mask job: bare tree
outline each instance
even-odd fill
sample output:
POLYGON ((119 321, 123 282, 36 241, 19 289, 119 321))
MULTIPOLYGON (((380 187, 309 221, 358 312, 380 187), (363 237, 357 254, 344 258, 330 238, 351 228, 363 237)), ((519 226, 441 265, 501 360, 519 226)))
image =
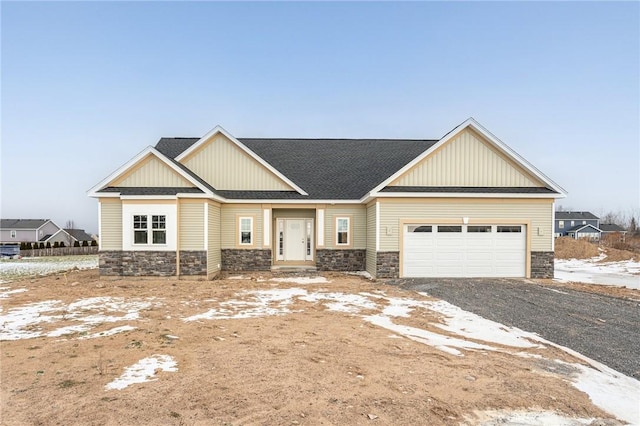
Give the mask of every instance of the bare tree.
MULTIPOLYGON (((70 219, 66 221, 64 229, 75 229, 75 224, 74 220, 70 219)), ((65 239, 67 247, 72 247, 74 241, 72 237, 67 233, 65 237, 65 239)))

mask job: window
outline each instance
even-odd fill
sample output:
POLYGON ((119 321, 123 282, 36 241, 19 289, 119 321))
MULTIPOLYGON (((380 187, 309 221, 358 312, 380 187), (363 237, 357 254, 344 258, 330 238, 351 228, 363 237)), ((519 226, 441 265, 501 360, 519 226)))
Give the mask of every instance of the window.
POLYGON ((467 232, 470 233, 490 233, 491 231, 491 226, 471 226, 471 225, 467 227, 467 232))
POLYGON ((306 220, 306 234, 307 232, 306 241, 306 254, 309 258, 310 257, 312 253, 311 254, 312 249, 311 244, 312 228, 312 224, 310 220, 306 220))
POLYGON ((336 220, 336 245, 350 245, 350 218, 346 217, 337 217, 336 220))
POLYGON ((462 226, 438 226, 438 232, 441 233, 458 233, 462 232, 462 226))
POLYGON ((16 231, 14 230, 13 229, 10 233, 11 238, 14 239, 16 238, 16 231))
MULTIPOLYGON (((147 215, 133 215, 134 244, 149 244, 149 223, 147 215)), ((166 244, 166 215, 151 215, 151 233, 152 235, 151 244, 164 245, 166 244)))
POLYGON ((563 227, 564 229, 564 221, 562 220, 561 219, 558 223, 558 227, 562 229, 563 227))
POLYGON ((497 232, 502 233, 518 233, 522 232, 521 226, 497 226, 497 232))
POLYGON ((421 225, 419 226, 410 226, 408 227, 408 231, 414 233, 428 233, 432 232, 432 226, 428 225, 421 225))
POLYGON ((253 217, 239 217, 239 245, 253 245, 253 217))
POLYGON ((572 220, 570 223, 571 223, 571 227, 575 226, 575 221, 572 220))
POLYGON ((587 223, 584 219, 582 222, 583 225, 586 225, 587 223))

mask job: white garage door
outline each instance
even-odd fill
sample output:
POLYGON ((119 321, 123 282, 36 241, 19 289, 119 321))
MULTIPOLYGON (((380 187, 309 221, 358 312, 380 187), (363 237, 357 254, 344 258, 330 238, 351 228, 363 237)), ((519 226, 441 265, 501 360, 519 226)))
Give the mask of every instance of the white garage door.
POLYGON ((441 225, 427 224, 404 225, 403 254, 403 277, 525 277, 526 238, 526 225, 441 225))

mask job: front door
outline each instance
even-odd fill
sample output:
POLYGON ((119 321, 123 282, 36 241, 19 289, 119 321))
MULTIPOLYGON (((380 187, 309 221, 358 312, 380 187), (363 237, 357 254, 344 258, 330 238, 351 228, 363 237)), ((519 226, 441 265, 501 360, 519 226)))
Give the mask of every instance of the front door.
POLYGON ((277 244, 276 261, 295 262, 304 262, 313 261, 313 219, 299 219, 281 218, 277 220, 277 227, 276 240, 277 244))
POLYGON ((305 253, 306 239, 303 219, 286 219, 285 222, 284 245, 284 261, 305 261, 305 253))

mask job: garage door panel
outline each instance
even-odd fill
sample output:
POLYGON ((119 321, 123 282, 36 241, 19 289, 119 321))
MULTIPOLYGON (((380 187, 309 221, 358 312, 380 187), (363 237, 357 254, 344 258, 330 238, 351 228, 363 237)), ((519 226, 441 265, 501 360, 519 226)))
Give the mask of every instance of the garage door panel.
POLYGON ((507 225, 500 228, 499 224, 474 225, 472 231, 477 231, 480 227, 484 232, 469 232, 466 225, 461 227, 462 232, 441 232, 439 231, 452 228, 447 226, 439 227, 437 223, 418 225, 421 226, 431 226, 434 232, 408 232, 408 227, 404 227, 403 258, 403 276, 410 277, 525 277, 526 227, 522 225, 507 225), (496 232, 496 229, 510 229, 522 232, 496 232))

